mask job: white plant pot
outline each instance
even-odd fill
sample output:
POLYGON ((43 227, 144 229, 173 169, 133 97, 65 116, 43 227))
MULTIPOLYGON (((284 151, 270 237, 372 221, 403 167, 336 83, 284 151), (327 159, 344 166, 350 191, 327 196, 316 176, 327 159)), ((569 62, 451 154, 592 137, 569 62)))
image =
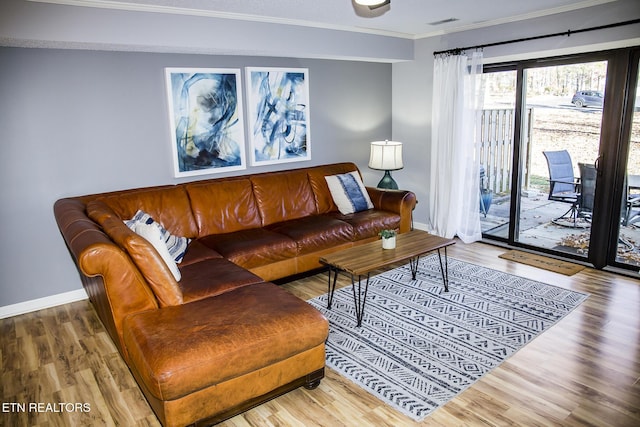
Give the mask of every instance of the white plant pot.
POLYGON ((394 249, 396 246, 396 236, 394 236, 392 237, 386 238, 382 238, 382 248, 385 249, 394 249))

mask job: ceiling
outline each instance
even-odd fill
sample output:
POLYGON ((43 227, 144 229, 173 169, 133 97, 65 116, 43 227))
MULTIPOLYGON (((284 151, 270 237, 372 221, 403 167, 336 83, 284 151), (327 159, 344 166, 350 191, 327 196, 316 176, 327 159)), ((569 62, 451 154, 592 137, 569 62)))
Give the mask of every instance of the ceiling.
POLYGON ((392 0, 391 4, 373 11, 364 6, 358 6, 351 0, 142 0, 29 0, 31 1, 124 10, 202 16, 295 25, 379 34, 410 38, 419 38, 472 29, 564 12, 611 2, 616 0, 431 0, 392 0), (452 19, 457 19, 452 22, 445 22, 452 19))

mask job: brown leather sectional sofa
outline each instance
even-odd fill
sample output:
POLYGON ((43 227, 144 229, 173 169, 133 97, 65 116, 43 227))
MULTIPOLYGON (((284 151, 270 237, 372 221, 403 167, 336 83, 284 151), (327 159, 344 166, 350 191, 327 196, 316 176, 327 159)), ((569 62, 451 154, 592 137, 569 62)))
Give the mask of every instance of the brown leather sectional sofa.
POLYGON ((60 199, 53 206, 57 223, 80 273, 83 285, 97 312, 160 421, 167 426, 216 423, 301 385, 314 389, 324 375, 325 351, 328 323, 319 311, 269 281, 320 268, 319 255, 376 239, 383 227, 409 231, 416 200, 413 192, 367 189, 375 208, 348 215, 339 214, 324 177, 359 170, 352 162, 171 185, 60 199), (153 247, 122 222, 131 218, 142 209, 172 234, 191 239, 179 268, 180 280, 176 279, 153 247))

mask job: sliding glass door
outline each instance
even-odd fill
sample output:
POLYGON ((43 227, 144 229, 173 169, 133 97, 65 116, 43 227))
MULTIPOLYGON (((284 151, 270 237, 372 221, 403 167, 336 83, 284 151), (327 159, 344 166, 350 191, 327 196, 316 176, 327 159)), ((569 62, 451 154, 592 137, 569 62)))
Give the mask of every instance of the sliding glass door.
POLYGON ((481 222, 483 234, 505 240, 509 237, 512 180, 514 143, 516 119, 515 112, 517 79, 516 70, 508 70, 483 74, 484 84, 484 102, 479 130, 480 152, 480 202, 481 222))
POLYGON ((627 109, 625 116, 630 125, 623 128, 623 139, 626 143, 625 150, 627 159, 624 171, 622 196, 620 200, 621 207, 617 242, 614 262, 636 269, 640 268, 640 89, 639 52, 632 59, 632 64, 635 68, 636 81, 629 81, 629 95, 627 109))
POLYGON ((496 71, 484 74, 484 104, 480 129, 481 187, 481 220, 485 236, 511 241, 535 248, 568 253, 578 257, 587 257, 595 188, 595 166, 599 151, 604 89, 607 65, 607 61, 596 61, 538 67, 523 67, 519 70, 496 71), (578 204, 582 174, 591 175, 589 190, 578 204), (521 108, 515 108, 518 95, 520 100, 521 108), (558 179, 558 167, 562 173, 562 179, 558 179), (585 100, 587 92, 594 96, 585 100), (559 163, 560 158, 565 158, 565 164, 559 163))
POLYGON ((515 241, 532 247, 569 254, 582 258, 588 258, 590 238, 590 230, 593 224, 595 191, 597 174, 595 170, 600 149, 602 116, 607 64, 605 60, 524 69, 523 102, 523 122, 520 145, 521 169, 517 234, 513 237, 515 241))
POLYGON ((640 118, 633 105, 637 95, 637 58, 631 61, 632 49, 611 52, 484 67, 485 99, 479 138, 481 142, 481 201, 480 206, 483 235, 487 239, 504 241, 510 245, 550 254, 587 261, 600 268, 608 265, 623 266, 640 265, 640 236, 634 224, 640 225, 640 147, 640 140, 640 118), (631 65, 636 74, 628 74, 631 65), (625 119, 621 126, 620 117, 625 119))

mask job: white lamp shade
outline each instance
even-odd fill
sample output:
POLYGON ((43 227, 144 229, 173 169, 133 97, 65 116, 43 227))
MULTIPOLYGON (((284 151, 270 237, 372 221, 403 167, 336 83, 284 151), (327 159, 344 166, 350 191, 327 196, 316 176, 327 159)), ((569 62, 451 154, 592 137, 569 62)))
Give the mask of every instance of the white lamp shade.
POLYGON ((375 141, 371 143, 371 148, 369 164, 369 168, 380 170, 397 170, 403 168, 402 151, 402 143, 393 141, 375 141))

